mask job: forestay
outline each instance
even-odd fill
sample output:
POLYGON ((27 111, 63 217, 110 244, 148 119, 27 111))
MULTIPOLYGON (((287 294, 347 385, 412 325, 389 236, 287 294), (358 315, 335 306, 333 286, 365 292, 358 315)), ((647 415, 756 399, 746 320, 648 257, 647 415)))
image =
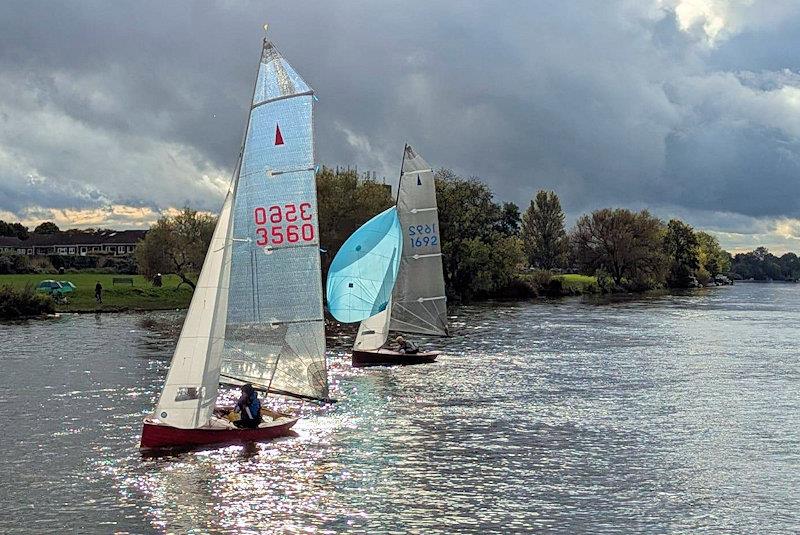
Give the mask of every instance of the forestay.
POLYGON ((155 414, 165 424, 180 428, 196 428, 205 425, 211 418, 217 395, 225 331, 230 271, 230 240, 233 193, 229 192, 226 198, 202 267, 157 407, 155 414))
POLYGON ((402 237, 396 207, 391 207, 368 221, 352 234, 340 248, 329 269, 326 288, 329 311, 337 320, 347 323, 362 321, 387 309, 399 268, 399 261, 402 245, 402 237))
POLYGON ((441 243, 434 176, 431 167, 407 144, 404 154, 397 203, 397 210, 403 234, 403 246, 399 273, 392 298, 393 302, 390 326, 392 330, 433 335, 447 335, 446 302, 441 253, 441 243))
POLYGON ((313 150, 312 91, 269 41, 265 40, 242 154, 237 193, 233 208, 233 238, 229 301, 222 378, 255 383, 281 394, 320 399, 328 398, 316 193, 313 150))

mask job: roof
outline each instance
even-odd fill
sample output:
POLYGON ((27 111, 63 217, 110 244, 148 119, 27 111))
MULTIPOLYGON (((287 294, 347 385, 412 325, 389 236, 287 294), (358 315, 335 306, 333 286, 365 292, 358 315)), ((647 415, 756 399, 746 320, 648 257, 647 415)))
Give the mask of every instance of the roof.
POLYGON ((125 230, 121 231, 106 230, 92 233, 80 232, 60 232, 52 234, 39 234, 31 233, 26 241, 15 237, 8 237, 0 236, 0 247, 18 247, 23 248, 57 246, 92 245, 114 244, 133 245, 146 236, 147 230, 125 230))

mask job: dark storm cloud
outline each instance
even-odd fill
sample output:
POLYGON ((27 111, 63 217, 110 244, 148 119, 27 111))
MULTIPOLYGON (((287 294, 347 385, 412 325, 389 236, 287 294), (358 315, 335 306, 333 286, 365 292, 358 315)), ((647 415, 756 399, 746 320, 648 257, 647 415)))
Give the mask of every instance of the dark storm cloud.
POLYGON ((411 142, 434 166, 445 166, 488 180, 500 198, 526 203, 537 188, 554 188, 571 214, 605 205, 649 207, 665 217, 685 209, 696 226, 720 220, 711 214, 738 214, 751 219, 800 216, 800 147, 797 143, 800 83, 791 70, 799 66, 783 44, 800 41, 800 10, 783 1, 738 8, 737 3, 714 0, 699 20, 679 1, 605 2, 532 2, 323 2, 299 3, 191 2, 79 2, 60 5, 42 2, 6 2, 0 5, 0 119, 7 135, 0 132, 0 210, 20 211, 26 206, 79 208, 114 203, 163 207, 185 204, 215 209, 237 151, 256 64, 262 21, 271 22, 270 36, 317 93, 317 155, 321 164, 355 164, 395 179, 403 142, 411 142), (56 197, 46 195, 48 186, 73 193, 56 197), (780 4, 781 20, 762 12, 780 4))

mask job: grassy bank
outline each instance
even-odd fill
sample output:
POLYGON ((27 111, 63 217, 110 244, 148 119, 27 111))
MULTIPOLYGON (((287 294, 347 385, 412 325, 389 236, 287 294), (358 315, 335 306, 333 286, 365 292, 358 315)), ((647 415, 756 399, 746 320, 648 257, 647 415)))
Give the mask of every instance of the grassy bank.
POLYGON ((114 275, 78 273, 70 274, 0 275, 0 286, 8 285, 16 289, 22 289, 29 284, 35 286, 42 280, 51 279, 59 281, 65 280, 73 283, 77 287, 74 292, 67 294, 67 302, 56 304, 56 312, 107 312, 131 310, 161 310, 187 308, 192 297, 192 289, 185 284, 178 289, 180 279, 176 276, 170 275, 163 277, 163 287, 154 288, 149 281, 138 275, 114 275), (94 295, 95 284, 99 281, 103 288, 103 303, 96 303, 94 295), (112 280, 115 278, 128 277, 133 279, 133 286, 125 285, 114 285, 112 280))
POLYGON ((556 274, 543 270, 535 270, 517 274, 513 286, 516 290, 517 297, 533 297, 537 296, 554 297, 584 295, 602 293, 596 277, 576 274, 556 274))
POLYGON ((596 277, 592 276, 576 274, 562 274, 552 277, 561 281, 562 295, 579 295, 600 293, 600 289, 596 277))

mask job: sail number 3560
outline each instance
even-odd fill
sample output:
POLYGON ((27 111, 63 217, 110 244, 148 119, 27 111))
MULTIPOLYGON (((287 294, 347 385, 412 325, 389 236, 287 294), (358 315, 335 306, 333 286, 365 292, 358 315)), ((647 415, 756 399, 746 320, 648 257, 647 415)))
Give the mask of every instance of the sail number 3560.
POLYGON ((299 204, 274 205, 267 207, 255 207, 254 212, 254 220, 256 225, 257 245, 261 246, 312 241, 316 237, 312 222, 311 203, 304 202, 299 204))

